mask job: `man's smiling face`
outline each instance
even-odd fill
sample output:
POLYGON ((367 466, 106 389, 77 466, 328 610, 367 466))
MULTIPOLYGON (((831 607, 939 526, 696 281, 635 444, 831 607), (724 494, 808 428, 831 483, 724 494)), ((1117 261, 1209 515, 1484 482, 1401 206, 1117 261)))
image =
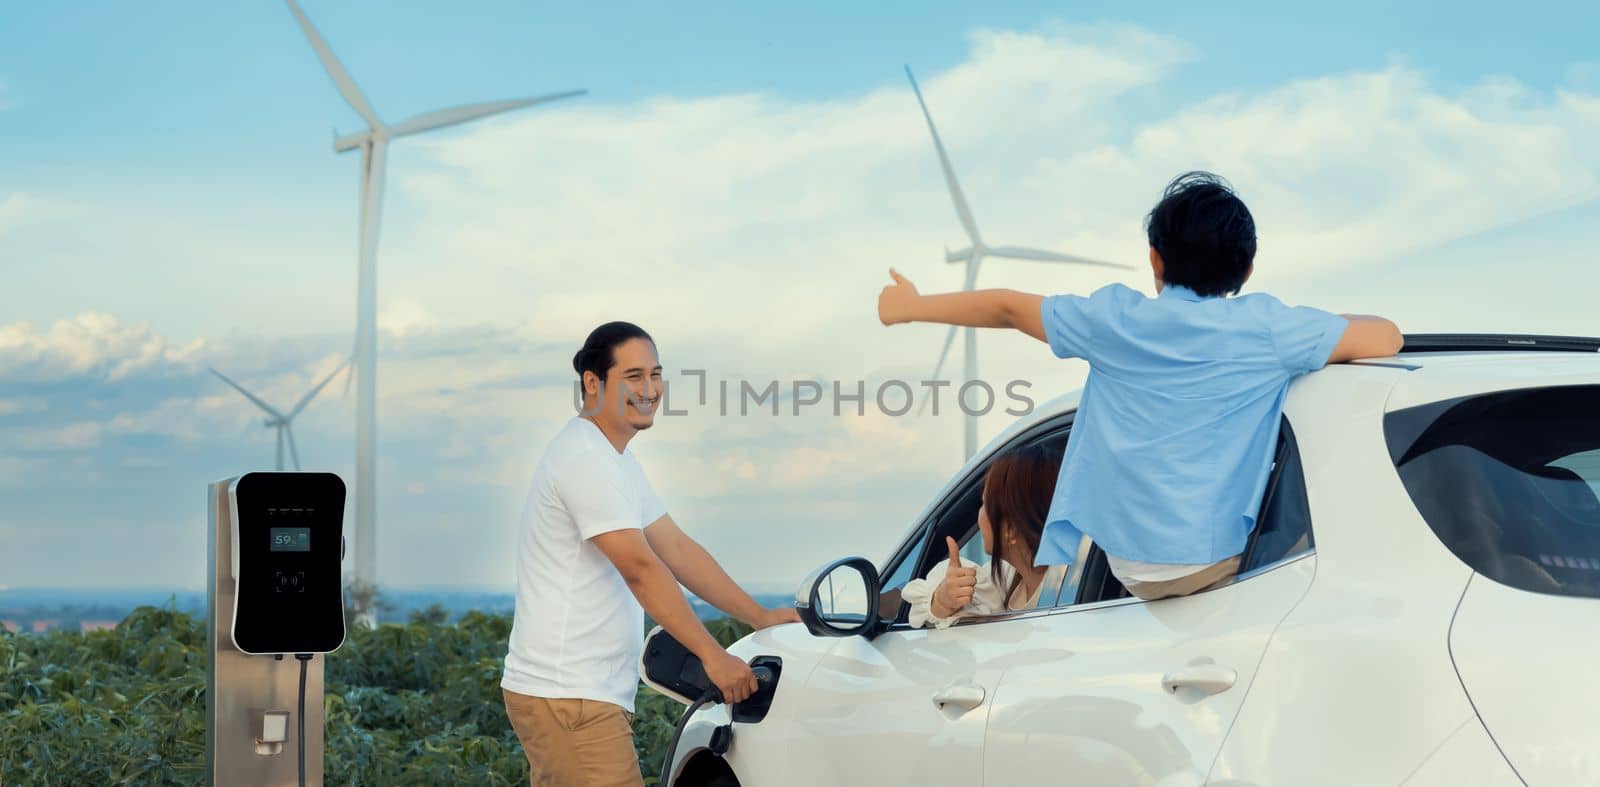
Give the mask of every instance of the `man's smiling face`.
POLYGON ((613 365, 607 372, 600 412, 596 414, 596 419, 613 426, 625 426, 635 431, 647 429, 653 425, 654 414, 659 406, 662 389, 662 371, 654 343, 644 338, 633 338, 613 347, 613 365))

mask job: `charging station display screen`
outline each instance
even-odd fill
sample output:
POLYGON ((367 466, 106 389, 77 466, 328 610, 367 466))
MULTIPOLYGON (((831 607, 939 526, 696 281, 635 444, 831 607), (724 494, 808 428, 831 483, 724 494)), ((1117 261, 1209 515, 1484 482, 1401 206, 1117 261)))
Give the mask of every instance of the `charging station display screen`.
POLYGON ((276 552, 310 552, 310 527, 275 527, 270 529, 270 550, 276 552))
POLYGON ((232 634, 235 645, 246 654, 327 653, 337 649, 345 637, 341 575, 341 541, 345 486, 335 474, 308 472, 255 472, 239 477, 231 486, 237 566, 232 634))

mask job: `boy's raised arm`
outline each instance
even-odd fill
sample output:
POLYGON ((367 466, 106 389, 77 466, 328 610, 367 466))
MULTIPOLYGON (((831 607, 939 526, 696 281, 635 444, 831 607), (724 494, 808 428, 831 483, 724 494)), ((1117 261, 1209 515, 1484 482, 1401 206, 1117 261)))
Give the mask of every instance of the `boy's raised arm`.
POLYGON ((884 326, 912 322, 922 322, 974 327, 1015 329, 1041 341, 1046 341, 1041 314, 1042 296, 1006 289, 991 289, 932 295, 920 295, 914 284, 891 268, 889 272, 893 282, 882 289, 878 303, 878 315, 884 326))

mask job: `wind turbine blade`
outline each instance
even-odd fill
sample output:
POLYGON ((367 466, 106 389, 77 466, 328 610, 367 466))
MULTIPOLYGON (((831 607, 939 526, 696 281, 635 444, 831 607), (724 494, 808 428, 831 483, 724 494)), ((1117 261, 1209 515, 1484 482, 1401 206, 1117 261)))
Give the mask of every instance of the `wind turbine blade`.
POLYGON ((587 94, 587 90, 574 90, 536 97, 465 105, 424 113, 405 120, 390 127, 391 136, 401 136, 469 122, 481 118, 523 108, 587 94))
POLYGON ((368 101, 349 74, 339 61, 313 24, 300 8, 296 0, 286 0, 287 4, 336 87, 346 101, 368 124, 373 129, 382 128, 382 124, 368 101))
POLYGON ((348 365, 348 359, 328 375, 301 399, 289 413, 285 420, 292 419, 302 411, 320 392, 335 377, 348 365))
MULTIPOLYGON (((346 375, 342 393, 342 397, 347 399, 349 394, 354 375, 353 367, 346 375)), ((346 366, 351 366, 355 358, 355 353, 353 353, 346 361, 346 366)))
POLYGON ((974 245, 978 245, 981 241, 975 221, 959 184, 952 166, 916 81, 909 67, 907 65, 905 70, 927 124, 938 154, 945 179, 960 222, 974 245))
POLYGON ((232 387, 269 414, 280 419, 283 418, 282 414, 259 398, 220 372, 213 368, 208 367, 211 372, 232 387))
POLYGON ((301 470, 301 466, 292 430, 292 425, 286 421, 282 428, 287 440, 293 465, 293 469, 297 471, 301 470))
POLYGON ((285 424, 279 423, 276 432, 277 441, 276 442, 276 452, 275 469, 281 471, 285 469, 283 462, 284 438, 284 428, 285 424))
MULTIPOLYGON (((952 325, 947 332, 947 336, 930 380, 940 380, 940 373, 955 339, 958 327, 952 325)), ((934 389, 930 387, 928 394, 924 396, 922 403, 919 407, 919 415, 926 410, 928 403, 932 397, 934 389)))
POLYGON ((1081 264, 1134 270, 1134 265, 1104 261, 1073 255, 1025 247, 1004 246, 987 248, 987 255, 1006 258, 1039 261, 1081 264))

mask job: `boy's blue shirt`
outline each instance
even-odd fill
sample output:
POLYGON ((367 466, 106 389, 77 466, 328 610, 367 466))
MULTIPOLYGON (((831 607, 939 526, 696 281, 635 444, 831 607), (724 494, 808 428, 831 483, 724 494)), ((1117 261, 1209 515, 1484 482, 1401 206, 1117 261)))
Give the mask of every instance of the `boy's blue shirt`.
POLYGON ((1060 295, 1044 298, 1041 309, 1046 338, 1055 356, 1088 360, 1090 370, 1065 454, 1035 562, 1040 566, 1072 563, 1081 535, 1088 535, 1108 554, 1126 560, 1168 564, 1207 564, 1242 553, 1268 479, 1288 385, 1295 376, 1322 368, 1349 323, 1344 317, 1309 307, 1290 307, 1268 294, 1202 297, 1186 287, 1166 285, 1155 299, 1116 283, 1086 296, 1060 295))

